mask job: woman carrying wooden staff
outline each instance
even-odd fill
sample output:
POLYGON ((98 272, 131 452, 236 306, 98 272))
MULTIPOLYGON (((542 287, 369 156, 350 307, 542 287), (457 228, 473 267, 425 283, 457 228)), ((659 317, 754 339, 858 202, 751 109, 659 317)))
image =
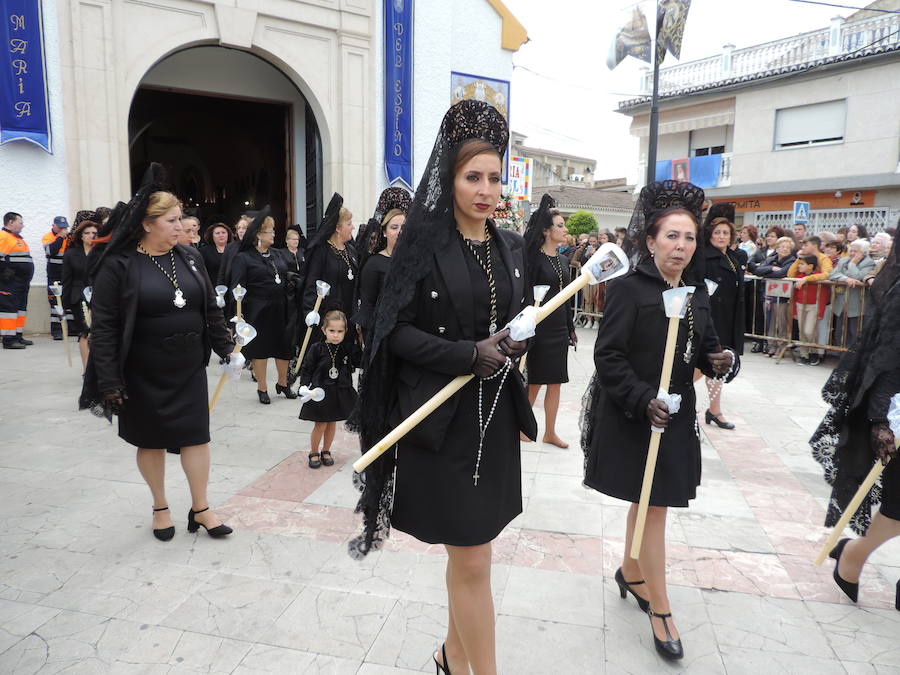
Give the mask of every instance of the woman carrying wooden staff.
POLYGON ((477 375, 365 471, 365 488, 357 510, 364 514, 365 533, 350 543, 350 554, 359 557, 379 548, 393 526, 425 542, 444 545, 448 554, 446 578, 449 600, 449 624, 444 646, 433 655, 438 672, 496 674, 494 612, 490 581, 492 541, 522 509, 519 431, 534 439, 536 430, 522 379, 513 361, 524 353, 528 343, 512 341, 503 326, 532 300, 526 280, 522 237, 512 232, 497 229, 489 218, 501 196, 501 158, 508 141, 508 126, 499 111, 482 102, 467 100, 452 106, 445 116, 388 271, 367 346, 369 360, 351 427, 360 430, 363 448, 369 448, 457 375, 477 375))
MULTIPOLYGON (((868 557, 884 543, 900 534, 900 465, 893 432, 886 421, 891 397, 900 391, 900 367, 896 358, 900 350, 900 265, 896 241, 867 296, 865 325, 852 350, 844 353, 823 389, 823 398, 831 406, 810 442, 813 456, 824 468, 826 481, 833 487, 825 523, 830 528, 839 520, 851 499, 876 461, 888 462, 881 476, 850 520, 850 528, 861 536, 856 539, 842 539, 830 553, 836 561, 833 576, 836 583, 853 602, 857 601, 860 575, 868 557), (873 518, 870 511, 877 505, 879 509, 873 518)), ((900 587, 896 603, 900 610, 900 587)))
POLYGON ((637 266, 629 274, 608 284, 604 320, 600 326, 594 349, 596 372, 590 384, 582 416, 582 444, 586 457, 584 485, 631 503, 627 519, 624 561, 615 576, 623 598, 628 591, 650 615, 656 649, 665 659, 680 659, 684 652, 671 615, 665 580, 665 524, 668 507, 687 507, 700 482, 700 442, 696 429, 695 395, 691 379, 695 366, 710 376, 728 373, 732 368, 733 354, 721 351, 710 316, 709 298, 703 279, 699 221, 704 199, 703 190, 689 183, 668 181, 651 183, 642 190, 628 232, 642 251, 637 266), (673 370, 668 392, 682 396, 681 411, 672 416, 658 393, 668 324, 661 294, 668 289, 691 285, 697 288, 679 325, 673 370), (652 426, 663 429, 640 556, 637 560, 629 558, 652 426))
MULTIPOLYGON (((527 369, 528 395, 531 406, 536 401, 540 388, 545 385, 544 409, 545 425, 542 442, 566 449, 569 445, 556 434, 556 421, 560 400, 561 384, 568 382, 567 358, 569 348, 577 345, 572 308, 568 303, 559 308, 538 326, 536 335, 529 350, 527 369)), ((542 301, 547 302, 560 292, 570 281, 569 260, 557 251, 565 243, 567 234, 565 220, 556 208, 552 197, 546 193, 542 198, 539 209, 532 215, 524 235, 526 250, 529 286, 548 285, 550 289, 542 301)))

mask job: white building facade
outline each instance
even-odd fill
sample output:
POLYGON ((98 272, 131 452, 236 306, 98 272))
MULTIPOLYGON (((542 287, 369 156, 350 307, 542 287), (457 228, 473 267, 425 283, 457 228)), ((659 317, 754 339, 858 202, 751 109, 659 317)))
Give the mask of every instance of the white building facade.
MULTIPOLYGON (((22 212, 26 225, 24 234, 37 264, 27 330, 42 330, 48 323, 43 287, 45 266, 40 242, 55 215, 73 218, 75 212, 127 200, 149 161, 179 162, 172 180, 187 203, 217 215, 233 213, 236 194, 249 211, 270 202, 278 204, 284 223, 315 224, 332 192, 340 192, 359 223, 368 219, 380 191, 387 185, 384 167, 384 47, 383 0, 237 0, 229 4, 202 0, 63 0, 43 2, 44 40, 54 154, 22 141, 0 145, 0 210, 22 212)), ((510 81, 513 54, 528 36, 500 0, 419 1, 414 5, 412 82, 413 106, 413 182, 417 181, 429 156, 440 121, 451 100, 451 71, 510 81)))

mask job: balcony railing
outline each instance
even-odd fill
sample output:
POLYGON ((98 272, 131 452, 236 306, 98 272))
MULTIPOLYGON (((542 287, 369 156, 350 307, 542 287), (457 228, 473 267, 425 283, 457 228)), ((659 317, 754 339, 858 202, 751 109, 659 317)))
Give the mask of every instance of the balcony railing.
MULTIPOLYGON (((750 76, 777 69, 811 63, 823 59, 882 47, 895 47, 900 45, 900 14, 886 14, 874 18, 848 23, 839 18, 835 19, 830 27, 775 41, 736 50, 730 45, 726 46, 722 54, 660 69, 660 94, 715 84, 720 81, 750 76)), ((643 91, 649 93, 652 85, 652 73, 647 69, 643 76, 643 91)))

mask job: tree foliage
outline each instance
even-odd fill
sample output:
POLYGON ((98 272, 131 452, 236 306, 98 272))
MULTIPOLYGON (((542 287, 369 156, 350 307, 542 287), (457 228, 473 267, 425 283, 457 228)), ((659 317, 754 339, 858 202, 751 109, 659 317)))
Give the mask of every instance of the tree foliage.
POLYGON ((567 229, 570 235, 577 236, 581 234, 589 233, 598 229, 598 222, 593 214, 583 209, 572 214, 567 221, 567 229))

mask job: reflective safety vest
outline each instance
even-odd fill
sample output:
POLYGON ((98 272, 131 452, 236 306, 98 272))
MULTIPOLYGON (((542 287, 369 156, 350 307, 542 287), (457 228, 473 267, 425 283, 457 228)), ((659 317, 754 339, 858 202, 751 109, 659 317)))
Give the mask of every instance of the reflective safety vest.
POLYGON ((61 281, 63 257, 68 245, 68 237, 65 235, 60 236, 55 234, 51 231, 44 235, 42 239, 42 243, 47 263, 47 271, 48 283, 55 281, 61 281))
MULTIPOLYGON (((17 280, 29 283, 35 269, 28 245, 21 236, 4 229, 0 233, 0 280, 7 276, 3 273, 8 267, 12 269, 17 280)), ((7 286, 6 282, 0 281, 2 285, 7 286)))

